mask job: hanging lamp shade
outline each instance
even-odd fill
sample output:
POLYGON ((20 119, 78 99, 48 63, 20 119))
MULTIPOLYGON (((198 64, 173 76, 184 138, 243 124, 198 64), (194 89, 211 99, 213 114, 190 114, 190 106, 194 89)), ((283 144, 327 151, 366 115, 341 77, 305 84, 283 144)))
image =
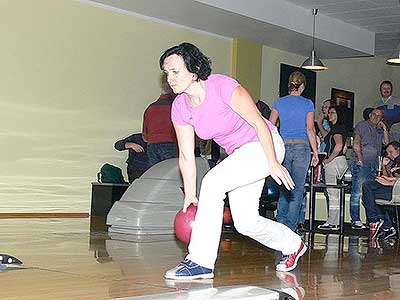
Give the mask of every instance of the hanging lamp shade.
POLYGON ((387 63, 391 64, 400 65, 400 50, 397 50, 387 61, 387 63))
POLYGON ((310 57, 309 57, 302 63, 301 68, 318 71, 326 70, 328 69, 315 54, 315 50, 312 50, 311 53, 310 57))
POLYGON ((318 12, 318 9, 314 8, 312 12, 313 14, 313 23, 312 44, 312 48, 311 55, 302 63, 301 68, 302 68, 315 71, 319 71, 326 70, 328 69, 317 56, 315 52, 315 46, 314 48, 315 40, 315 22, 316 16, 318 12))

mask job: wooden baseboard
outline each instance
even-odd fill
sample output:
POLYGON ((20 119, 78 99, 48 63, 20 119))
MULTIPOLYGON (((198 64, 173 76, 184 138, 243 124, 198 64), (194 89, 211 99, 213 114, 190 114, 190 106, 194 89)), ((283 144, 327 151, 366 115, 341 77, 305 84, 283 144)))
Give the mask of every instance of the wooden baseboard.
POLYGON ((19 218, 88 218, 90 214, 86 213, 0 213, 0 219, 19 218))

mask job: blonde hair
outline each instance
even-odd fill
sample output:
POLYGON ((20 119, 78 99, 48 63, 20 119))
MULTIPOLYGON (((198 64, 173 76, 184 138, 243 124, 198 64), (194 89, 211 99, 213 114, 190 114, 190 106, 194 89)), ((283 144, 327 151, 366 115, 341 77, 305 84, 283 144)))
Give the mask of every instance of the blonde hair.
POLYGON ((298 71, 295 71, 290 74, 288 81, 288 89, 289 93, 298 90, 303 83, 305 88, 306 84, 306 78, 304 74, 298 71))

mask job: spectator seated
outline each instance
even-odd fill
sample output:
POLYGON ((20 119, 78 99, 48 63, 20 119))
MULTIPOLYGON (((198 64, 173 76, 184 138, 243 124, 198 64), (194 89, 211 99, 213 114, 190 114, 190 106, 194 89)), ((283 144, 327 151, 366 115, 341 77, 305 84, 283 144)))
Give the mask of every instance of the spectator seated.
POLYGON ((400 206, 400 179, 398 179, 393 186, 392 197, 390 201, 382 199, 377 199, 376 198, 375 203, 379 205, 390 206, 394 208, 395 214, 396 224, 397 228, 397 232, 399 232, 399 223, 398 210, 398 206, 400 206))

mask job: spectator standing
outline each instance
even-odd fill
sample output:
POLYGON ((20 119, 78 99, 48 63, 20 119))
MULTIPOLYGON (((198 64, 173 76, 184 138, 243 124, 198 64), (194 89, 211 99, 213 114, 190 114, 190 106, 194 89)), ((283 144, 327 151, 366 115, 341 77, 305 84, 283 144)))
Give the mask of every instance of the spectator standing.
POLYGON ((395 106, 393 105, 400 105, 400 100, 399 98, 392 95, 393 91, 393 86, 392 82, 388 80, 385 80, 381 82, 380 87, 380 91, 381 99, 378 100, 375 104, 376 108, 383 105, 387 105, 387 109, 391 109, 395 106))
POLYGON ((385 120, 384 120, 390 129, 391 125, 395 123, 400 122, 400 99, 392 95, 393 91, 393 85, 391 81, 387 80, 381 82, 380 89, 381 99, 376 102, 376 108, 384 109, 385 120))
POLYGON ((177 157, 177 148, 175 131, 171 119, 171 111, 172 103, 175 97, 174 94, 166 81, 165 76, 163 76, 161 96, 157 100, 148 106, 144 113, 143 122, 143 127, 142 131, 143 135, 143 139, 147 142, 147 151, 150 167, 163 160, 177 157))
POLYGON ((321 111, 318 116, 317 123, 320 134, 321 142, 319 149, 320 153, 325 151, 325 143, 323 142, 323 138, 327 135, 330 129, 329 119, 328 112, 330 107, 334 105, 332 99, 328 99, 323 102, 321 109, 321 111))
POLYGON ((363 183, 368 180, 374 180, 376 173, 378 162, 378 157, 380 156, 383 142, 386 146, 389 141, 389 136, 387 128, 382 120, 384 116, 383 110, 379 109, 374 109, 370 114, 368 120, 359 122, 355 127, 353 141, 353 149, 351 166, 352 180, 352 187, 350 201, 350 212, 353 229, 363 229, 365 228, 360 219, 360 201, 363 183))
POLYGON ((311 100, 301 96, 305 88, 306 82, 305 75, 297 70, 289 75, 288 85, 289 95, 277 99, 273 106, 270 119, 274 125, 280 118, 280 132, 285 144, 285 157, 282 165, 289 171, 295 183, 294 190, 281 190, 278 202, 278 208, 277 221, 286 225, 296 232, 299 219, 303 196, 307 172, 310 164, 310 144, 313 152, 311 163, 315 167, 318 162, 318 153, 315 128, 314 125, 314 106, 311 100))

